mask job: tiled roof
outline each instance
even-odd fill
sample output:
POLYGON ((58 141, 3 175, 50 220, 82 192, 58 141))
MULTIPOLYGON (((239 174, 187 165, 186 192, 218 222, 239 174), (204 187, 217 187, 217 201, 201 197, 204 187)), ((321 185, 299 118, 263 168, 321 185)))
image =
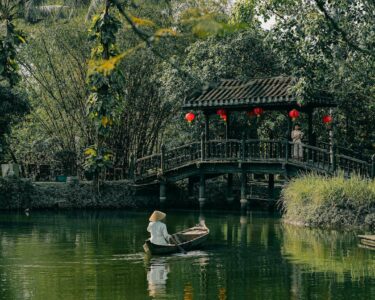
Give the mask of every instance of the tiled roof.
MULTIPOLYGON (((197 108, 195 109, 214 108, 238 108, 256 106, 292 106, 297 105, 297 100, 292 91, 293 84, 296 82, 295 78, 288 76, 279 76, 281 77, 262 78, 252 79, 244 81, 238 80, 222 80, 216 84, 196 92, 185 99, 183 108, 188 109, 197 108)), ((328 103, 320 98, 314 101, 308 101, 313 106, 334 106, 331 101, 328 103)))

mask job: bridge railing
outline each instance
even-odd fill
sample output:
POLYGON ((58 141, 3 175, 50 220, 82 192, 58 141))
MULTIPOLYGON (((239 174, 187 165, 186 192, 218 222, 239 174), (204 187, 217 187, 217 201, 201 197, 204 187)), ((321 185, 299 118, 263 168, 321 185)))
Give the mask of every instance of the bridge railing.
POLYGON ((135 165, 134 172, 135 178, 153 176, 157 175, 161 170, 161 154, 152 154, 154 155, 147 156, 136 160, 135 165))
POLYGON ((190 163, 200 160, 201 156, 201 146, 199 142, 195 142, 190 144, 181 146, 173 149, 169 149, 164 151, 163 159, 164 165, 164 170, 168 170, 176 168, 184 165, 190 163))
POLYGON ((332 173, 338 170, 343 170, 346 175, 356 173, 366 177, 375 177, 375 157, 373 156, 372 163, 337 153, 334 147, 330 149, 324 149, 300 143, 295 143, 284 140, 237 140, 233 139, 225 140, 212 140, 206 141, 203 136, 201 142, 195 142, 171 149, 166 149, 163 146, 161 153, 149 156, 136 160, 135 165, 135 177, 142 177, 154 176, 196 162, 210 162, 217 161, 224 162, 241 161, 245 162, 258 161, 269 161, 290 162, 303 167, 332 173))
POLYGON ((337 165, 340 170, 341 170, 346 174, 351 175, 349 174, 354 173, 367 177, 373 177, 372 170, 372 164, 365 161, 344 155, 337 155, 336 157, 337 161, 337 165))
POLYGON ((284 142, 279 140, 244 140, 243 143, 243 155, 242 159, 246 161, 263 160, 285 160, 286 156, 286 146, 284 142))
POLYGON ((301 143, 297 143, 289 142, 289 152, 288 156, 291 161, 298 164, 302 164, 308 167, 329 172, 331 172, 334 170, 333 157, 332 153, 328 150, 308 145, 301 143))

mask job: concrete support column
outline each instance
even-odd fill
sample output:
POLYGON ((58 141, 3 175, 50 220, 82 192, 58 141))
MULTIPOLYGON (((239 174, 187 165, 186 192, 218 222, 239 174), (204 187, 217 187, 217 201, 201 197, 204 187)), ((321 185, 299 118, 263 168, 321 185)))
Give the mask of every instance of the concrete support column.
POLYGON ((199 202, 200 208, 203 208, 205 204, 206 200, 206 189, 205 178, 204 174, 202 174, 200 175, 199 188, 199 202))
POLYGON ((274 174, 269 174, 268 183, 268 193, 269 199, 274 199, 274 174))
POLYGON ((189 200, 193 200, 194 198, 194 181, 192 177, 189 177, 188 180, 188 196, 189 200))
POLYGON ((244 209, 248 208, 247 207, 248 202, 246 197, 247 181, 247 174, 244 172, 242 172, 241 175, 241 195, 240 200, 241 206, 241 210, 244 209))
POLYGON ((160 181, 159 194, 160 205, 164 205, 166 200, 166 182, 164 181, 160 181))
POLYGON ((233 202, 234 199, 233 194, 233 174, 227 174, 227 192, 226 190, 227 194, 226 197, 228 202, 233 202))

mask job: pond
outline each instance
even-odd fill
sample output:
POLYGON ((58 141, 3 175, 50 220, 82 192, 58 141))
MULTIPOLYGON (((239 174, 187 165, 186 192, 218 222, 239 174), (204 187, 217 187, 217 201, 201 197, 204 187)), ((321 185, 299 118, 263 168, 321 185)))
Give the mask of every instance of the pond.
MULTIPOLYGON (((371 295, 375 295, 375 251, 358 247, 356 233, 301 228, 283 224, 278 216, 253 212, 244 216, 234 213, 205 212, 204 216, 212 236, 203 250, 163 257, 148 257, 143 253, 142 244, 148 235, 146 229, 149 212, 103 211, 80 212, 33 212, 29 215, 1 212, 0 217, 0 299, 219 299, 371 299, 371 295)), ((174 232, 198 223, 200 212, 182 211, 168 211, 167 223, 169 231, 174 232)))

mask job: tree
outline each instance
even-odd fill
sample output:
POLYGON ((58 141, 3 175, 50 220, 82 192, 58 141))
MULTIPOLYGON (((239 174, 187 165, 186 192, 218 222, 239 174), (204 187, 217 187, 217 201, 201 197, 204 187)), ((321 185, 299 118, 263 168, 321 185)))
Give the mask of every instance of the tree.
POLYGON ((2 155, 4 155, 6 144, 6 136, 10 133, 11 125, 19 120, 28 110, 28 106, 23 93, 18 88, 18 84, 20 80, 19 67, 16 61, 17 50, 25 41, 23 34, 15 28, 13 21, 17 16, 18 12, 17 7, 20 1, 10 1, 2 0, 0 3, 0 19, 3 31, 0 40, 0 125, 0 160, 2 155))

